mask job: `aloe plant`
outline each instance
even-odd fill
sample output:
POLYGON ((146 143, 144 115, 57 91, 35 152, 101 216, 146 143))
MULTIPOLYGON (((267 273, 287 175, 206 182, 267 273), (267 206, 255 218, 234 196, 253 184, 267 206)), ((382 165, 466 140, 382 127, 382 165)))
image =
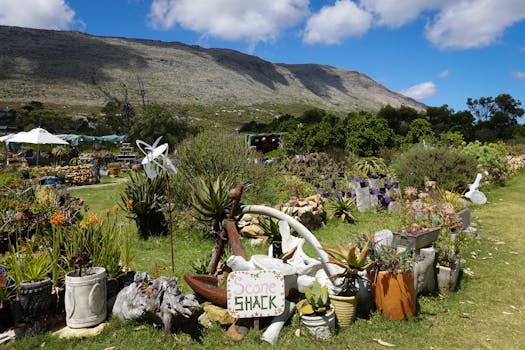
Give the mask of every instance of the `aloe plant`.
POLYGON ((341 278, 343 279, 341 295, 351 295, 355 294, 355 281, 359 277, 358 273, 372 267, 376 262, 367 260, 370 249, 370 245, 373 241, 373 237, 369 237, 364 247, 358 251, 358 245, 350 242, 346 247, 340 243, 336 243, 338 250, 327 248, 320 248, 323 250, 329 255, 329 260, 328 262, 336 265, 344 269, 343 272, 329 276, 332 278, 341 278))
POLYGON ((192 206, 194 210, 195 216, 199 221, 210 222, 215 221, 217 224, 225 218, 227 214, 226 210, 231 206, 232 200, 229 195, 230 190, 233 185, 232 181, 228 178, 217 177, 215 181, 208 180, 203 178, 197 178, 196 183, 191 186, 193 191, 191 195, 192 201, 192 206))

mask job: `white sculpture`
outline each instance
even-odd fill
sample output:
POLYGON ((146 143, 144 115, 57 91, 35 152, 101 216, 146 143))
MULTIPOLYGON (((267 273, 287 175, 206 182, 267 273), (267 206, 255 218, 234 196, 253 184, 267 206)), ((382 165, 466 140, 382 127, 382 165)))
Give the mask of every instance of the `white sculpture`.
POLYGON ((163 136, 159 136, 152 145, 148 145, 148 144, 141 140, 136 140, 136 144, 139 149, 146 157, 140 162, 144 167, 148 178, 153 178, 157 176, 161 168, 172 174, 176 174, 176 169, 171 161, 168 157, 168 145, 169 144, 165 143, 159 146, 158 145, 163 136), (157 160, 160 158, 160 162, 157 160))
POLYGON ((468 186, 469 190, 466 192, 464 196, 469 199, 475 204, 482 205, 486 203, 487 199, 483 192, 479 191, 478 189, 482 178, 482 174, 478 173, 475 180, 473 184, 469 184, 468 186))

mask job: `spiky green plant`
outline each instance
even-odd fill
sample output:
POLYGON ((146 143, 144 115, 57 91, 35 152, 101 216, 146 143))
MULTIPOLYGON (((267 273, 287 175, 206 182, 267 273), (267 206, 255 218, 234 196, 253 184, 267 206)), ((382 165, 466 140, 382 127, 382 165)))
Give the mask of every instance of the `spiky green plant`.
POLYGON ((352 169, 353 173, 360 176, 367 177, 374 173, 381 174, 386 174, 388 168, 386 164, 383 159, 376 157, 365 157, 359 159, 352 165, 352 169))
POLYGON ((352 213, 355 207, 355 198, 350 198, 340 195, 335 198, 335 200, 327 205, 333 212, 333 216, 338 218, 342 222, 347 222, 351 223, 356 221, 356 217, 352 213))
POLYGON ((166 208, 167 199, 165 195, 167 187, 167 176, 166 172, 162 171, 153 179, 148 178, 143 172, 132 172, 129 174, 130 180, 121 195, 121 206, 126 212, 128 218, 135 220, 140 237, 145 238, 152 235, 161 235, 167 233, 167 221, 164 212, 166 208))
POLYGON ((338 250, 327 248, 320 248, 323 250, 329 255, 329 260, 328 262, 336 265, 344 269, 343 272, 330 276, 332 278, 342 278, 343 282, 341 286, 341 295, 351 295, 355 294, 355 281, 359 277, 358 273, 372 267, 376 263, 373 261, 368 261, 367 259, 370 248, 369 243, 373 242, 373 237, 370 237, 365 246, 358 251, 358 245, 350 242, 347 247, 340 243, 336 243, 338 250))
POLYGON ((226 216, 226 210, 231 206, 232 202, 229 196, 229 191, 233 186, 233 182, 228 178, 222 178, 219 176, 213 181, 201 177, 197 178, 196 182, 191 185, 192 189, 191 197, 192 199, 192 206, 194 210, 194 215, 199 221, 220 223, 226 216))

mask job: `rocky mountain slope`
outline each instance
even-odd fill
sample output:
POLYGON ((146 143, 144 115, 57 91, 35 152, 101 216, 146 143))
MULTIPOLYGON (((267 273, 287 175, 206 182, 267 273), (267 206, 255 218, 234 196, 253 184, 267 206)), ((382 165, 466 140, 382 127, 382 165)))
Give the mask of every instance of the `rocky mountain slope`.
POLYGON ((137 101, 144 97, 153 102, 200 106, 302 105, 322 108, 332 111, 346 112, 360 110, 376 110, 387 104, 397 107, 404 105, 420 110, 426 107, 411 99, 389 90, 363 74, 356 71, 315 64, 285 64, 269 62, 257 57, 226 49, 210 49, 173 42, 94 36, 78 32, 41 30, 4 26, 0 27, 0 101, 14 101, 27 102, 33 100, 54 104, 102 106, 105 101, 104 91, 108 91, 118 96, 125 89, 132 101, 137 101))

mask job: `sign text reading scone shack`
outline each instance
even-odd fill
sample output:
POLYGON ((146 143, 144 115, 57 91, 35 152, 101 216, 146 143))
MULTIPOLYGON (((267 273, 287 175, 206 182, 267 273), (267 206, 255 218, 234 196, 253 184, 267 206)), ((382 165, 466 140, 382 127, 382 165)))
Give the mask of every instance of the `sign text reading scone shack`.
POLYGON ((281 272, 262 270, 255 271, 238 271, 232 272, 228 275, 227 284, 227 305, 229 313, 236 318, 245 318, 275 316, 281 314, 284 310, 285 301, 284 286, 284 277, 281 272))

